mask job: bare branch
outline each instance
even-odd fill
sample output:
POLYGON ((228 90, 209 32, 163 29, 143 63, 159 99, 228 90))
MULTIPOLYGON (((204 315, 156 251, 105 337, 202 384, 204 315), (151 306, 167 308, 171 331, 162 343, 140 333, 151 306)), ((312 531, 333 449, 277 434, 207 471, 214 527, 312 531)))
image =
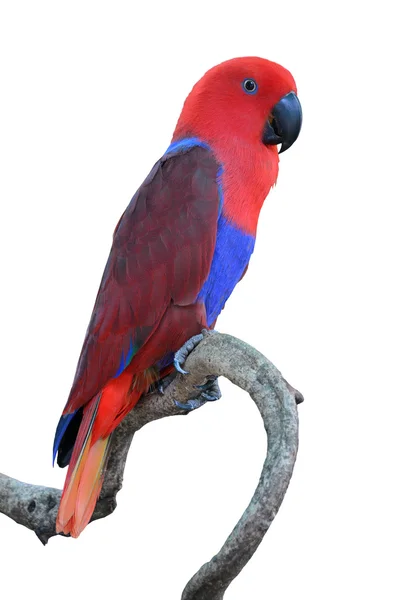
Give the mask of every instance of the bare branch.
MULTIPOLYGON (((260 411, 268 437, 268 448, 259 483, 249 505, 234 529, 217 555, 209 562, 203 565, 187 584, 182 595, 182 600, 221 600, 228 586, 250 559, 260 543, 278 511, 290 481, 296 457, 298 444, 298 423, 296 401, 301 402, 303 398, 294 388, 289 389, 287 383, 276 368, 266 358, 253 348, 230 336, 225 336, 219 348, 215 347, 209 348, 205 347, 210 338, 203 343, 209 360, 214 364, 218 364, 218 372, 249 393, 260 411)), ((199 367, 198 357, 195 366, 199 367)))
MULTIPOLYGON (((261 414, 268 437, 268 451, 259 482, 251 502, 218 554, 200 568, 185 587, 181 600, 221 600, 227 588, 249 560, 262 540, 281 504, 290 481, 297 453, 298 437, 298 421, 296 404, 303 400, 301 394, 287 383, 276 368, 258 351, 232 336, 214 333, 206 337, 190 355, 185 364, 191 374, 185 376, 177 375, 166 389, 164 395, 153 393, 143 398, 113 434, 111 455, 107 467, 103 488, 92 519, 99 519, 113 512, 116 506, 116 495, 121 488, 126 459, 134 433, 147 423, 164 417, 185 413, 175 406, 174 400, 184 403, 194 395, 194 385, 200 384, 210 375, 224 376, 250 394, 261 414)), ((61 491, 56 489, 24 483, 0 474, 0 511, 22 525, 33 530, 44 544, 55 534, 55 522, 61 491)))

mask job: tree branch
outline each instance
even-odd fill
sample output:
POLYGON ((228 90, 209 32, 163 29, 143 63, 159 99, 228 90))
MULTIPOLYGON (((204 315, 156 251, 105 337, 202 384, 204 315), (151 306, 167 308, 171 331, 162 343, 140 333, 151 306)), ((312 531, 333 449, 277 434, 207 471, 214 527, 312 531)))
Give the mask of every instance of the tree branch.
MULTIPOLYGON (((223 376, 249 393, 260 411, 268 437, 268 450, 258 486, 248 507, 217 555, 201 567, 188 583, 183 591, 182 600, 221 600, 228 586, 249 560, 259 545, 281 505, 290 480, 296 458, 298 442, 298 421, 296 404, 303 400, 302 395, 289 385, 274 366, 261 354, 253 348, 232 336, 215 333, 206 337, 189 356, 184 367, 191 372, 185 376, 177 375, 166 389, 164 395, 153 393, 143 397, 134 409, 114 432, 111 452, 101 493, 92 520, 102 518, 113 512, 116 506, 116 495, 121 488, 126 459, 134 433, 147 423, 164 417, 185 413, 175 405, 174 400, 184 403, 195 395, 194 388, 211 375, 223 376)), ((61 494, 58 489, 24 483, 0 474, 0 512, 35 532, 44 545, 55 534, 55 521, 61 494)))

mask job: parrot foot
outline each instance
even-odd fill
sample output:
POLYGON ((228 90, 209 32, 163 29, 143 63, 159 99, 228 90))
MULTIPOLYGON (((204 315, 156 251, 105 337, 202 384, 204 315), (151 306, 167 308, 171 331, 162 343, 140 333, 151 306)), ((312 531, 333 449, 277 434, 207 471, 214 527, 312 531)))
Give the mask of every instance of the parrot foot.
POLYGON ((204 384, 200 385, 195 385, 194 388, 197 389, 201 390, 203 392, 214 391, 215 389, 215 383, 218 389, 217 391, 219 392, 219 386, 217 382, 217 377, 213 376, 210 376, 204 384))
POLYGON ((221 397, 221 392, 218 383, 217 378, 213 378, 208 380, 205 384, 194 387, 200 390, 200 392, 195 398, 190 398, 187 402, 183 403, 179 402, 175 400, 174 402, 177 407, 183 410, 192 411, 202 406, 206 403, 212 401, 218 401, 221 397))
POLYGON ((184 363, 189 355, 198 344, 203 340, 204 336, 201 332, 200 334, 194 336, 187 340, 183 346, 175 353, 174 360, 174 364, 176 371, 184 375, 189 374, 189 372, 184 370, 181 365, 184 363))

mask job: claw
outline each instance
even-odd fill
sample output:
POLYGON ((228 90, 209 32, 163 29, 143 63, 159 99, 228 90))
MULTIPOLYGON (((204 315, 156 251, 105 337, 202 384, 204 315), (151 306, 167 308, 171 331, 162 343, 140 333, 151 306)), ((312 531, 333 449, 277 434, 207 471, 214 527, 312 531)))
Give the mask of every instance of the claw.
POLYGON ((217 377, 210 377, 204 384, 193 386, 201 391, 199 397, 203 398, 207 401, 215 401, 221 398, 221 394, 220 389, 218 383, 217 377))
POLYGON ((185 375, 189 374, 189 371, 184 370, 180 365, 180 363, 179 361, 175 356, 174 361, 174 366, 176 370, 177 371, 182 374, 185 375))
POLYGON ((205 401, 215 401, 219 399, 216 395, 212 395, 205 392, 202 392, 200 395, 200 397, 205 399, 205 401))
POLYGON ((190 411, 197 409, 205 403, 205 400, 203 403, 199 398, 189 399, 186 403, 182 403, 178 401, 174 400, 175 405, 179 408, 183 410, 190 411))
POLYGON ((217 379, 216 377, 210 377, 204 384, 198 385, 194 385, 193 387, 202 391, 207 391, 213 388, 217 379))
POLYGON ((189 371, 184 370, 181 365, 185 362, 187 358, 190 353, 199 343, 205 336, 202 334, 198 334, 189 339, 175 354, 174 359, 174 366, 177 371, 182 374, 185 375, 189 374, 189 371))
POLYGON ((221 398, 221 394, 217 380, 217 378, 212 378, 214 379, 208 380, 205 384, 198 386, 193 387, 203 390, 194 398, 190 398, 187 402, 184 403, 174 400, 175 405, 179 408, 186 411, 191 411, 196 409, 202 406, 209 401, 213 402, 221 398), (208 391, 203 391, 205 387, 208 391))

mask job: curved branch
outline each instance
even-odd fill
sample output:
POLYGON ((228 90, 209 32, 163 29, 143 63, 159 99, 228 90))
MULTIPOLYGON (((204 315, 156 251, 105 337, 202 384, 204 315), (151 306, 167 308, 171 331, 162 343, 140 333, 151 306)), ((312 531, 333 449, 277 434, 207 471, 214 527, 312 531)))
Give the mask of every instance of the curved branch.
MULTIPOLYGON (((287 383, 276 368, 266 358, 253 348, 230 336, 225 336, 218 350, 214 345, 208 349, 207 358, 213 364, 218 364, 218 372, 249 393, 260 411, 268 437, 268 448, 259 483, 249 505, 218 554, 200 568, 185 587, 181 600, 221 600, 228 586, 250 559, 259 545, 278 511, 290 481, 297 453, 298 441, 298 423, 296 403, 303 400, 302 396, 287 383)), ((203 350, 207 350, 207 339, 203 350)), ((196 368, 200 366, 197 357, 196 368)), ((185 365, 190 368, 189 359, 185 365)))
MULTIPOLYGON (((177 375, 171 382, 163 395, 155 392, 144 397, 113 434, 112 447, 102 490, 92 520, 99 519, 113 512, 116 506, 116 495, 121 488, 126 459, 134 433, 147 423, 168 416, 185 413, 175 405, 174 400, 184 403, 194 395, 193 386, 201 383, 210 375, 222 375, 249 393, 260 411, 268 437, 268 450, 258 486, 248 507, 220 551, 193 576, 184 589, 182 600, 221 600, 228 586, 249 560, 262 540, 281 504, 290 481, 297 453, 298 439, 298 421, 296 404, 302 401, 302 395, 289 385, 274 366, 262 354, 243 342, 229 335, 214 333, 206 336, 190 355, 184 365, 191 373, 186 376, 177 375)), ((61 490, 24 483, 0 474, 0 512, 35 532, 44 545, 55 534, 55 521, 61 494, 61 490)))

